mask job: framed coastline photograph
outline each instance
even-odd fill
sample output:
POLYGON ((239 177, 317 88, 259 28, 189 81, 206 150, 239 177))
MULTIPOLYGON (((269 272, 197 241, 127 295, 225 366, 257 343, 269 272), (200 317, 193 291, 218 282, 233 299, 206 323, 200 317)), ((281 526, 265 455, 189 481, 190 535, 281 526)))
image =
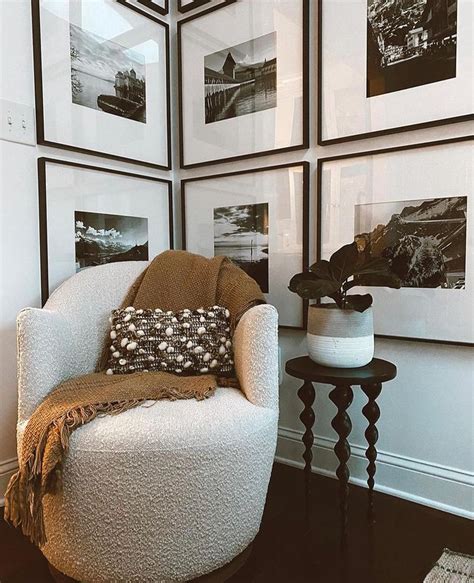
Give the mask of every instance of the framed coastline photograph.
POLYGON ((163 169, 170 169, 170 139, 169 32, 168 25, 122 0, 117 1, 109 0, 79 1, 32 0, 37 126, 37 143, 163 169))
POLYGON ((391 269, 401 280, 401 289, 371 287, 361 288, 374 296, 374 317, 375 333, 381 336, 474 345, 474 220, 473 197, 474 140, 470 138, 454 138, 446 141, 319 159, 318 164, 318 202, 320 215, 318 257, 326 260, 340 246, 355 239, 360 250, 370 259, 380 257, 388 259, 391 269))
POLYGON ((208 257, 226 255, 257 281, 268 302, 278 309, 280 327, 305 328, 306 310, 303 300, 288 290, 288 284, 293 274, 307 267, 308 249, 309 162, 290 164, 183 180, 182 185, 183 248, 208 257))
POLYGON ((187 168, 309 147, 309 123, 308 92, 309 2, 305 0, 261 0, 257 3, 250 0, 228 0, 178 22, 178 40, 180 115, 180 165, 187 168))
POLYGON ((140 10, 149 14, 153 14, 166 15, 169 13, 169 0, 118 0, 121 1, 128 6, 132 7, 132 6, 140 10))
POLYGON ((181 13, 185 13, 189 11, 204 5, 210 2, 210 0, 177 0, 177 7, 179 12, 181 13))
POLYGON ((472 83, 474 46, 474 5, 468 0, 405 0, 401 2, 389 0, 361 0, 338 2, 319 0, 318 143, 324 145, 473 119, 473 87, 472 83))
POLYGON ((93 266, 122 261, 148 261, 162 251, 173 248, 173 226, 171 182, 163 179, 82 164, 41 157, 38 161, 42 298, 43 304, 55 288, 75 273, 93 266))

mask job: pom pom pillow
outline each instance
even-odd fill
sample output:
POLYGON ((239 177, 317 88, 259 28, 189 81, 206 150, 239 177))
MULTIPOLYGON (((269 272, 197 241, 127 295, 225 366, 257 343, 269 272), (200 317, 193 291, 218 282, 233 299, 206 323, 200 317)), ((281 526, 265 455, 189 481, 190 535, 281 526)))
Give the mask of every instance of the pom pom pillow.
POLYGON ((124 374, 148 371, 164 371, 183 375, 214 373, 224 374, 233 372, 233 354, 230 328, 229 311, 223 307, 215 306, 205 309, 191 310, 187 309, 177 312, 148 309, 136 309, 132 307, 112 311, 110 336, 111 342, 107 374, 124 374))

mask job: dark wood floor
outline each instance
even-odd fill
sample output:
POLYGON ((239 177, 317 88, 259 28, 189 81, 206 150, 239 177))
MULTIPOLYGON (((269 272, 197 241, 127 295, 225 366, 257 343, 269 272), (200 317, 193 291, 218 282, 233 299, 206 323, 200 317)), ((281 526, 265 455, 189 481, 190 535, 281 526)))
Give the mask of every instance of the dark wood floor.
MULTIPOLYGON (((305 511, 302 471, 275 463, 261 530, 254 544, 252 555, 246 565, 229 583, 304 583, 308 582, 335 583, 420 583, 445 547, 474 555, 474 529, 471 521, 379 493, 375 494, 377 521, 373 528, 369 528, 366 518, 366 490, 351 485, 347 550, 343 554, 340 549, 337 481, 313 474, 310 522, 305 511)), ((0 583, 52 583, 46 563, 40 552, 15 530, 1 520, 0 525, 0 583)))

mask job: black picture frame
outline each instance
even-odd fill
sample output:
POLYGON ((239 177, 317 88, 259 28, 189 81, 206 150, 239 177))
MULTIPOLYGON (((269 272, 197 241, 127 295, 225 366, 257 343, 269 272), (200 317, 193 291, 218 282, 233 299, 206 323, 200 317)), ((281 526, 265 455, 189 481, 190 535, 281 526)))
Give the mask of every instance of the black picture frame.
POLYGON ((47 197, 46 164, 55 164, 70 167, 103 172, 110 174, 132 178, 137 178, 162 183, 167 185, 169 214, 168 221, 170 249, 174 249, 173 194, 172 181, 167 179, 124 171, 66 160, 47 157, 40 157, 37 161, 38 183, 39 218, 40 257, 41 275, 41 298, 43 307, 49 297, 48 235, 47 212, 47 197))
POLYGON ((159 14, 163 16, 169 14, 169 0, 136 0, 133 3, 132 0, 124 0, 125 5, 130 8, 132 7, 141 8, 144 12, 149 14, 151 10, 151 14, 155 13, 159 14))
POLYGON ((310 0, 301 0, 303 7, 302 35, 303 43, 302 52, 303 56, 302 71, 303 76, 302 129, 303 134, 302 143, 297 145, 222 158, 189 164, 185 164, 184 159, 183 93, 182 82, 182 43, 181 32, 183 25, 237 2, 239 0, 226 0, 220 4, 178 21, 177 35, 178 41, 178 107, 179 129, 179 163, 181 169, 188 169, 224 163, 265 156, 272 154, 280 154, 310 148, 310 117, 309 94, 309 46, 310 24, 310 0))
POLYGON ((177 8, 179 12, 183 14, 202 6, 210 2, 210 0, 194 0, 191 2, 185 5, 183 5, 182 0, 177 0, 177 8))
POLYGON ((32 16, 33 54, 36 118, 36 124, 37 144, 49 147, 92 155, 100 157, 162 170, 171 170, 172 149, 171 136, 171 105, 170 82, 170 40, 169 25, 161 20, 129 4, 124 0, 115 0, 120 4, 142 16, 151 20, 164 28, 166 53, 165 59, 166 67, 166 102, 167 114, 166 118, 167 152, 167 163, 163 165, 130 158, 92 149, 84 148, 65 143, 57 142, 46 139, 45 134, 44 111, 42 58, 41 54, 42 50, 40 20, 40 0, 31 0, 32 16))
MULTIPOLYGON (((317 189, 316 200, 317 232, 317 240, 316 261, 322 260, 321 252, 322 248, 322 177, 324 164, 330 162, 347 159, 354 159, 362 157, 405 151, 420 149, 466 142, 474 142, 474 136, 462 136, 460 137, 450 138, 443 140, 425 142, 365 151, 324 157, 317 159, 317 189)), ((375 334, 375 337, 387 339, 448 345, 463 346, 474 346, 474 343, 458 341, 444 340, 382 334, 375 334)))
MULTIPOLYGON (((302 254, 301 271, 307 270, 309 266, 309 229, 310 207, 310 173, 311 169, 309 161, 298 161, 289 163, 242 170, 202 176, 184 179, 181 180, 181 224, 182 228, 181 245, 183 250, 187 250, 186 221, 186 185, 190 183, 208 180, 225 178, 234 176, 299 167, 303 167, 303 183, 302 234, 302 254)), ((308 300, 302 300, 302 326, 296 326, 278 325, 283 329, 306 330, 307 325, 308 300)))
POLYGON ((317 40, 318 46, 317 69, 317 91, 318 97, 317 120, 317 144, 323 146, 337 144, 393 134, 408 131, 412 131, 416 130, 469 121, 474 119, 474 114, 470 114, 441 119, 395 127, 336 138, 327 139, 323 139, 322 131, 323 125, 322 97, 323 93, 323 52, 322 48, 323 38, 323 4, 324 0, 318 0, 318 21, 317 40))

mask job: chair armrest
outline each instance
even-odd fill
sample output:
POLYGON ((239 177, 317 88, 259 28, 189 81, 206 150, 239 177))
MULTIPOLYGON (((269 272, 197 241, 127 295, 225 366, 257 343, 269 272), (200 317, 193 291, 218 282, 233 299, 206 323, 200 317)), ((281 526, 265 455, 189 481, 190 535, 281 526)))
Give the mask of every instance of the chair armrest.
POLYGON ((236 373, 243 391, 250 402, 259 406, 278 410, 278 395, 279 391, 278 372, 278 312, 273 306, 266 304, 253 307, 244 314, 238 324, 234 334, 234 356, 236 373))
POLYGON ((77 374, 74 355, 76 347, 67 320, 59 313, 51 310, 32 308, 26 308, 20 312, 17 318, 17 366, 18 388, 18 423, 26 421, 49 392, 61 382, 77 374))

